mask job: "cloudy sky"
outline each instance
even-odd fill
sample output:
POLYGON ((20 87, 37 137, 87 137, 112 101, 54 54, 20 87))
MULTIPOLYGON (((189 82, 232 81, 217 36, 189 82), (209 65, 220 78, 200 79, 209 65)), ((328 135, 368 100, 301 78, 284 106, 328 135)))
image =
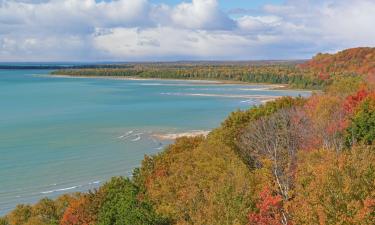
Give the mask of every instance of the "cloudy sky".
POLYGON ((375 46, 375 0, 191 0, 36 0, 0 0, 0 61, 136 61, 213 60, 295 59, 309 58, 317 52, 333 52, 346 48, 362 46, 375 46))

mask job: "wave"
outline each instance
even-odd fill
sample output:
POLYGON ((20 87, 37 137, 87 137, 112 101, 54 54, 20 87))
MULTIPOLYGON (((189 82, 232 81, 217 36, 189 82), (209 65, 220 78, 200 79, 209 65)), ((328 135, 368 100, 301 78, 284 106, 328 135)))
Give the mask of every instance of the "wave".
POLYGON ((279 91, 274 89, 278 89, 287 87, 284 85, 268 85, 266 86, 261 87, 249 88, 239 88, 239 90, 250 91, 279 91))
POLYGON ((145 86, 165 86, 163 84, 159 83, 141 83, 138 85, 145 86))
POLYGON ((118 137, 120 139, 127 137, 133 133, 135 132, 132 130, 125 133, 125 134, 118 137))
POLYGON ((73 186, 65 188, 51 190, 42 192, 39 193, 44 194, 48 194, 57 192, 61 192, 71 190, 76 189, 80 187, 82 187, 82 185, 75 185, 77 186, 73 186))
POLYGON ((245 100, 241 101, 241 103, 257 103, 257 101, 253 100, 245 100))
POLYGON ((232 98, 236 98, 255 99, 265 99, 263 100, 270 99, 274 99, 282 97, 283 96, 277 96, 259 95, 245 95, 227 94, 215 94, 197 93, 159 93, 163 95, 178 96, 192 96, 209 97, 213 97, 232 98))
POLYGON ((132 130, 125 133, 125 134, 118 137, 116 138, 124 140, 129 140, 129 139, 131 140, 129 141, 135 142, 141 140, 141 135, 143 135, 143 133, 134 133, 134 131, 132 130), (133 138, 131 139, 129 138, 133 138))
POLYGON ((57 192, 62 192, 71 190, 81 188, 85 186, 89 186, 96 185, 100 184, 102 182, 99 180, 95 180, 97 181, 90 182, 85 185, 78 185, 62 188, 54 189, 46 191, 40 192, 40 194, 49 194, 57 192))
POLYGON ((87 184, 91 185, 96 184, 100 184, 102 182, 100 181, 94 181, 87 184))
POLYGON ((213 85, 228 86, 232 86, 230 85, 222 84, 218 83, 202 82, 192 82, 188 81, 191 83, 140 83, 137 85, 146 86, 175 86, 188 87, 205 86, 209 87, 213 85))
POLYGON ((135 142, 141 140, 141 136, 140 136, 136 137, 137 138, 130 140, 133 142, 135 142))
POLYGON ((188 88, 185 90, 196 91, 280 91, 278 90, 273 90, 277 87, 270 87, 246 88, 237 88, 230 86, 225 88, 220 87, 206 88, 188 88))
POLYGON ((266 87, 264 88, 240 88, 237 90, 246 91, 271 91, 271 88, 266 87))

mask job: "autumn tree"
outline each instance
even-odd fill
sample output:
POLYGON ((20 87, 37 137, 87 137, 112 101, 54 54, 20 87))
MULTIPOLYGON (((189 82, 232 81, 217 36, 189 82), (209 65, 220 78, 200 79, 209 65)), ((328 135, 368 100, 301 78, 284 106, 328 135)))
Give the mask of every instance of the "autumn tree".
POLYGON ((24 205, 20 204, 22 205, 17 205, 17 206, 7 217, 8 221, 10 225, 24 225, 30 218, 32 214, 32 207, 28 205, 24 205))
POLYGON ((368 225, 372 224, 375 220, 375 154, 372 147, 359 146, 349 151, 338 154, 331 150, 318 150, 307 152, 300 152, 298 159, 299 164, 296 176, 296 182, 294 191, 295 195, 293 199, 289 202, 289 212, 291 212, 291 217, 296 224, 359 224, 368 225))
POLYGON ((271 176, 267 170, 261 169, 254 171, 249 171, 247 167, 238 156, 235 152, 222 142, 221 132, 218 130, 210 134, 206 139, 202 137, 188 138, 180 138, 163 152, 151 158, 146 158, 135 180, 141 183, 139 186, 144 186, 145 193, 144 198, 150 200, 155 206, 157 212, 174 220, 176 224, 194 224, 198 225, 213 224, 245 224, 248 222, 247 217, 248 212, 254 209, 258 191, 263 188, 264 184, 270 185, 271 176))
POLYGON ((344 148, 345 140, 344 134, 348 124, 346 113, 342 105, 342 100, 339 96, 325 95, 315 95, 310 97, 307 102, 304 106, 304 110, 310 122, 310 126, 308 128, 310 134, 310 137, 314 139, 311 143, 315 143, 311 148, 311 149, 324 147, 323 148, 335 150, 336 152, 340 152, 344 148))
POLYGON ((375 94, 373 94, 368 97, 357 107, 354 115, 351 119, 350 127, 346 130, 348 131, 347 140, 346 138, 348 144, 351 145, 359 143, 370 145, 374 142, 375 138, 375 94))
POLYGON ((101 205, 101 200, 100 195, 97 191, 93 193, 91 192, 87 194, 83 194, 79 197, 71 201, 68 208, 65 211, 60 222, 60 225, 91 225, 96 224, 97 220, 97 216, 99 209, 101 205))
MULTIPOLYGON (((31 216, 31 218, 35 218, 32 220, 37 220, 41 224, 50 224, 48 225, 54 224, 58 224, 59 219, 56 211, 56 207, 54 201, 50 199, 46 198, 44 198, 32 207, 31 216)), ((31 223, 29 220, 28 224, 35 224, 37 223, 31 223)))
POLYGON ((248 225, 280 225, 283 217, 282 212, 282 207, 283 201, 281 196, 279 195, 273 195, 270 189, 271 188, 266 187, 260 194, 260 197, 256 205, 257 209, 257 212, 254 212, 250 213, 248 217, 249 221, 248 225))
MULTIPOLYGON (((294 173, 296 165, 296 157, 297 151, 302 147, 302 138, 305 131, 306 120, 302 117, 298 117, 298 108, 292 108, 290 109, 282 109, 270 116, 260 118, 249 125, 243 132, 240 143, 241 151, 246 154, 255 161, 258 166, 256 167, 261 167, 264 162, 270 162, 272 174, 273 174, 275 183, 277 187, 278 193, 282 198, 284 202, 290 201, 290 192, 293 187, 294 179, 294 173)), ((288 224, 288 214, 283 210, 282 224, 288 224)))
POLYGON ((219 139, 222 139, 225 144, 238 154, 245 163, 249 168, 253 168, 256 166, 253 158, 249 155, 247 151, 242 151, 241 142, 240 140, 242 132, 248 125, 259 119, 263 117, 269 116, 275 113, 279 110, 284 109, 289 109, 293 107, 298 107, 304 105, 306 100, 302 98, 283 97, 274 101, 265 103, 266 104, 250 108, 249 110, 233 112, 222 124, 220 128, 215 131, 220 134, 219 139))
POLYGON ((57 218, 59 218, 60 221, 64 213, 71 203, 81 196, 82 195, 77 193, 75 194, 65 194, 58 197, 54 202, 57 218))

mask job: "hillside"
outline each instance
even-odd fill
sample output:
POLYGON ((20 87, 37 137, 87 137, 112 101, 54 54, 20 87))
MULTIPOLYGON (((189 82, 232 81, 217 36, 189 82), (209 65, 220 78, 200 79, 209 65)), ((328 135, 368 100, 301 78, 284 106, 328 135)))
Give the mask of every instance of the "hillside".
MULTIPOLYGON (((359 63, 363 58, 362 52, 357 59, 352 57, 349 62, 340 62, 345 56, 317 56, 300 70, 319 71, 328 68, 337 77, 327 84, 323 92, 315 94, 308 99, 285 97, 247 110, 232 112, 224 122, 206 137, 180 138, 162 152, 153 156, 145 156, 141 166, 135 170, 132 179, 118 177, 109 181, 98 190, 87 193, 80 193, 62 196, 55 200, 44 199, 34 205, 19 205, 16 209, 0 220, 0 225, 137 225, 187 224, 208 225, 224 224, 229 225, 330 224, 374 224, 375 218, 375 83, 372 76, 359 76, 372 71, 372 61, 367 61, 370 65, 359 63), (337 65, 338 71, 332 70, 330 65, 337 65), (318 61, 325 66, 314 66, 318 61), (338 75, 352 72, 356 75, 338 75), (331 61, 332 57, 337 57, 336 61, 331 61)), ((347 55, 352 49, 339 54, 347 55)))
POLYGON ((319 53, 311 60, 305 63, 299 65, 299 67, 304 69, 311 70, 318 73, 338 74, 340 73, 362 75, 375 74, 375 48, 353 48, 351 49, 344 50, 334 54, 323 54, 319 53))

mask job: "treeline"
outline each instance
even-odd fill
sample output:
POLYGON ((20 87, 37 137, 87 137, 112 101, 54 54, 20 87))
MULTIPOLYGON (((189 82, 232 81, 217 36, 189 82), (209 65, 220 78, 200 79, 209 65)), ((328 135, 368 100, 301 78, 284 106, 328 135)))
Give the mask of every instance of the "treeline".
POLYGON ((355 48, 343 51, 336 54, 319 54, 309 61, 301 64, 297 61, 266 61, 244 62, 220 62, 172 63, 150 63, 128 64, 116 64, 109 66, 101 65, 96 68, 64 69, 52 72, 53 75, 88 76, 108 76, 149 78, 172 79, 193 79, 216 80, 234 81, 258 83, 288 84, 294 88, 322 89, 328 86, 337 79, 344 77, 361 77, 375 75, 375 48, 355 48))
POLYGON ((60 70, 52 72, 53 75, 89 76, 104 76, 127 77, 152 78, 169 79, 192 79, 217 80, 262 83, 288 84, 296 88, 306 88, 317 89, 322 87, 330 81, 324 81, 311 76, 307 76, 306 73, 292 65, 287 64, 255 65, 245 65, 241 64, 237 65, 195 65, 185 66, 169 64, 167 65, 141 64, 139 65, 134 65, 128 68, 107 68, 85 69, 74 69, 60 70))

